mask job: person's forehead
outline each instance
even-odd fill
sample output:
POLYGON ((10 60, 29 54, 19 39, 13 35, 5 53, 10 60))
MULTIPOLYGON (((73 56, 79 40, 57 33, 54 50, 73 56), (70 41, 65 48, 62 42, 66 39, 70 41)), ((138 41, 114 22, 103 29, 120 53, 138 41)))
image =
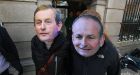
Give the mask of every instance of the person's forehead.
POLYGON ((41 10, 36 13, 35 15, 35 19, 42 18, 49 19, 53 17, 55 17, 55 12, 51 9, 44 9, 46 10, 41 10))
POLYGON ((55 13, 56 12, 52 9, 45 9, 43 10, 39 10, 35 15, 35 16, 38 15, 42 15, 40 14, 45 15, 54 15, 55 13))
POLYGON ((96 28, 99 29, 100 27, 99 23, 95 20, 91 18, 86 18, 88 17, 84 18, 86 17, 82 17, 78 19, 73 23, 73 28, 72 29, 84 27, 87 28, 94 28, 92 29, 96 28))

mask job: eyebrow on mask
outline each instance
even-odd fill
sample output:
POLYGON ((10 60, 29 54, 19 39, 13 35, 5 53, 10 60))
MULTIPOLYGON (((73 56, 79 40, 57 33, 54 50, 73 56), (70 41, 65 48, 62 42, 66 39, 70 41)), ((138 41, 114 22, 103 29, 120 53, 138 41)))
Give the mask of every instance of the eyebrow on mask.
POLYGON ((35 22, 37 20, 48 20, 52 19, 48 17, 48 18, 41 19, 37 18, 35 18, 35 22))

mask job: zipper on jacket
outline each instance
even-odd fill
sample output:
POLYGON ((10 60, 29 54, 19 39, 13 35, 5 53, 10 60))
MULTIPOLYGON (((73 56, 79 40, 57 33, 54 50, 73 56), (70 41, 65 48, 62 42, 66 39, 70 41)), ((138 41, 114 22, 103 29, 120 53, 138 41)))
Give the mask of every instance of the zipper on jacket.
POLYGON ((58 63, 58 59, 56 55, 55 60, 55 75, 57 75, 57 71, 58 63))
POLYGON ((88 75, 87 70, 87 61, 84 65, 84 75, 88 75))

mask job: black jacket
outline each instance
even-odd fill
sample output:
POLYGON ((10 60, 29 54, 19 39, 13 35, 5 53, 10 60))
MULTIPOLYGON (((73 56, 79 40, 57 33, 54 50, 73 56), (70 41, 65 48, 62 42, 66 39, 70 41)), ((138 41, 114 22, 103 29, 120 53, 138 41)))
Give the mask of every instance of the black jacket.
POLYGON ((39 37, 35 36, 33 37, 31 42, 32 54, 32 58, 35 64, 36 70, 36 74, 39 75, 40 70, 45 69, 49 74, 46 73, 45 75, 65 75, 67 72, 68 71, 67 68, 68 64, 67 66, 68 60, 68 43, 62 34, 63 33, 59 33, 59 34, 54 40, 54 41, 51 46, 49 50, 46 47, 45 43, 41 42, 38 38, 39 37), (51 61, 51 63, 50 61, 48 66, 47 64, 47 68, 45 67, 44 66, 48 63, 49 59, 53 54, 53 57, 51 61))
POLYGON ((72 75, 120 75, 120 71, 119 58, 118 53, 115 48, 109 40, 106 40, 102 48, 100 48, 98 52, 94 55, 90 57, 86 58, 81 56, 76 52, 74 48, 73 49, 73 66, 72 75))
POLYGON ((10 64, 12 66, 17 70, 21 73, 19 74, 22 74, 23 70, 21 65, 20 62, 18 54, 17 49, 14 43, 6 30, 6 29, 0 26, 0 51, 5 58, 10 64))

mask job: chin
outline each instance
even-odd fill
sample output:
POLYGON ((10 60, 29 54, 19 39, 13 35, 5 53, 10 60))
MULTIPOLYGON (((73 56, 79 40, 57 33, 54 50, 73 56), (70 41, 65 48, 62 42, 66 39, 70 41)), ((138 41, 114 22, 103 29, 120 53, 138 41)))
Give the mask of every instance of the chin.
POLYGON ((94 53, 90 54, 92 53, 78 53, 82 56, 85 57, 89 57, 94 55, 94 53))
POLYGON ((45 41, 49 41, 49 39, 45 37, 39 37, 40 40, 44 42, 45 41))
POLYGON ((79 53, 81 56, 85 57, 89 57, 90 55, 83 53, 79 53))

